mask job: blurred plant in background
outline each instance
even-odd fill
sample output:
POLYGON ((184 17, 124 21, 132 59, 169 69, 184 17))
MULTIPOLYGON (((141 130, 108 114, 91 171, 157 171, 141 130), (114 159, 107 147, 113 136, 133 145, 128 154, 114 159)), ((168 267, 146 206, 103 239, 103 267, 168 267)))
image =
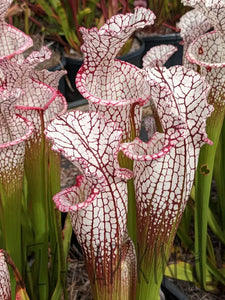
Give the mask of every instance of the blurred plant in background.
POLYGON ((114 0, 107 1, 93 0, 76 1, 70 0, 62 0, 58 1, 50 0, 45 1, 43 0, 34 0, 30 1, 26 0, 16 0, 8 14, 9 21, 15 26, 19 28, 29 35, 36 33, 43 33, 47 39, 52 39, 57 41, 63 45, 68 52, 70 48, 80 52, 80 47, 82 44, 82 38, 78 28, 83 27, 89 28, 95 26, 99 28, 104 24, 107 19, 114 15, 121 13, 123 14, 131 11, 132 6, 128 0, 120 0, 122 1, 114 0))
POLYGON ((180 0, 135 0, 134 2, 134 6, 140 6, 145 7, 150 9, 154 12, 156 16, 156 20, 154 25, 152 27, 148 28, 148 31, 152 33, 155 32, 156 34, 161 33, 165 33, 167 27, 167 31, 170 27, 170 31, 174 32, 179 31, 176 27, 176 23, 180 18, 188 9, 188 8, 183 5, 180 0))

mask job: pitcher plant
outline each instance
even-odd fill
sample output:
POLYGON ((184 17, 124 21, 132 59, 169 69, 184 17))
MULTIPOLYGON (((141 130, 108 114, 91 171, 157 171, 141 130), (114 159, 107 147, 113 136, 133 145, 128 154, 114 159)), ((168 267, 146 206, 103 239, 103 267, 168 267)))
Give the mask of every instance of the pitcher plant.
MULTIPOLYGON (((196 174, 195 193, 195 254, 198 258, 196 261, 196 267, 197 277, 202 286, 207 289, 206 277, 209 270, 218 279, 225 284, 225 278, 223 274, 216 266, 215 258, 212 254, 208 260, 207 253, 206 247, 207 243, 207 225, 209 224, 217 236, 224 242, 223 238, 224 234, 217 222, 209 207, 209 203, 214 166, 217 148, 224 120, 225 107, 224 102, 224 68, 225 64, 224 57, 224 37, 225 27, 223 22, 225 15, 225 2, 220 0, 212 1, 182 0, 184 4, 194 7, 194 11, 198 11, 204 18, 204 24, 208 23, 207 27, 203 26, 204 30, 211 28, 214 29, 207 33, 201 32, 202 34, 194 40, 192 40, 185 54, 191 68, 195 68, 205 79, 210 84, 211 88, 208 98, 208 102, 214 106, 214 110, 210 118, 207 119, 207 132, 213 143, 212 148, 205 144, 200 153, 199 163, 196 174)), ((224 173, 222 169, 218 178, 224 178, 224 173)), ((221 208, 224 208, 224 202, 221 198, 221 208)))
POLYGON ((78 89, 89 102, 89 113, 79 112, 70 112, 53 120, 47 128, 46 135, 53 143, 53 149, 63 154, 80 169, 83 175, 78 177, 76 185, 57 194, 53 198, 59 210, 70 211, 74 230, 82 247, 93 293, 95 299, 159 299, 160 286, 175 234, 193 184, 200 148, 206 143, 212 144, 205 133, 206 119, 214 109, 206 102, 209 86, 199 74, 183 67, 172 67, 168 70, 162 66, 165 59, 176 50, 170 47, 161 50, 161 55, 152 51, 148 62, 147 57, 145 68, 141 70, 129 64, 114 59, 119 49, 134 30, 152 22, 153 18, 151 11, 143 8, 136 8, 134 14, 112 16, 101 29, 81 29, 84 41, 82 48, 84 55, 84 63, 77 75, 76 82, 78 89), (156 132, 147 144, 138 139, 141 123, 142 112, 141 107, 149 101, 156 107, 163 132, 156 132), (134 188, 130 187, 128 180, 133 176, 134 188), (120 280, 126 275, 129 280, 120 280), (131 254, 128 260, 125 254, 131 254), (128 203, 132 198, 133 204, 128 203))
MULTIPOLYGON (((51 52, 45 47, 25 58, 20 54, 33 43, 25 36, 22 45, 9 32, 14 31, 4 21, 5 13, 11 2, 6 0, 0 6, 0 26, 8 29, 7 43, 0 39, 0 55, 0 112, 1 132, 0 201, 1 225, 0 246, 10 254, 23 278, 30 298, 40 300, 67 298, 66 279, 67 257, 71 232, 70 217, 73 229, 82 248, 94 299, 159 299, 160 287, 175 235, 193 185, 196 170, 198 165, 196 185, 201 192, 201 176, 209 179, 210 161, 204 162, 204 153, 197 164, 201 147, 214 155, 218 139, 213 132, 222 126, 224 107, 221 83, 223 74, 222 51, 220 44, 223 40, 220 13, 224 11, 219 4, 218 22, 215 26, 216 30, 194 41, 188 48, 187 56, 191 63, 197 63, 204 78, 194 70, 178 66, 167 69, 162 65, 177 48, 164 45, 150 50, 145 56, 143 70, 115 58, 119 51, 135 30, 153 25, 155 16, 151 10, 143 8, 135 8, 134 13, 120 14, 112 17, 100 28, 80 28, 84 43, 81 49, 84 56, 84 62, 76 77, 76 84, 79 91, 89 102, 89 112, 74 111, 66 112, 67 107, 65 99, 57 90, 58 81, 65 72, 36 71, 35 66, 51 56, 51 52), (83 173, 76 178, 76 185, 60 191, 60 158, 63 154, 83 173), (151 132, 149 142, 144 142, 139 138, 142 118, 142 107, 149 103, 157 119, 157 132, 151 132), (62 233, 60 211, 69 213, 62 233), (208 55, 213 55, 213 61, 207 64, 208 55)), ((10 270, 12 298, 16 295, 16 282, 10 270)), ((189 5, 200 1, 187 0, 189 5)), ((23 288, 23 300, 28 297, 23 288)), ((212 12, 217 12, 217 6, 213 7, 212 12)), ((204 271, 199 267, 198 274, 204 271)))

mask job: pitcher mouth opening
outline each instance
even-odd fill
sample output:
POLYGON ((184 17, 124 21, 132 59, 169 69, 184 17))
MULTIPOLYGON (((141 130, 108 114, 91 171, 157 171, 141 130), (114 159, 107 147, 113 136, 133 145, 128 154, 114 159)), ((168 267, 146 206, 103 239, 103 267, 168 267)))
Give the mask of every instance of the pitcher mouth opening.
POLYGON ((222 63, 220 59, 223 59, 223 48, 221 44, 223 41, 219 32, 214 30, 199 37, 192 42, 189 46, 187 50, 186 56, 189 61, 200 66, 204 66, 208 68, 221 68, 225 67, 225 59, 222 63), (218 41, 217 43, 215 42, 218 41))
POLYGON ((148 102, 150 97, 150 89, 146 83, 145 83, 143 71, 137 68, 137 67, 126 62, 115 59, 115 64, 113 64, 109 71, 104 75, 103 79, 100 78, 100 76, 93 74, 90 82, 90 89, 87 82, 88 78, 88 75, 86 70, 83 65, 77 73, 76 84, 77 88, 84 98, 88 100, 93 103, 97 103, 102 105, 119 106, 129 105, 138 102, 142 106, 148 102), (112 75, 108 84, 102 85, 102 79, 106 82, 108 79, 107 74, 116 74, 116 76, 112 75), (124 83, 128 88, 126 91, 123 87, 124 83), (133 76, 129 75, 131 71, 133 74, 133 76), (139 86, 135 83, 138 82, 139 86), (123 79, 119 81, 121 77, 123 79), (104 86, 104 89, 101 88, 104 86))

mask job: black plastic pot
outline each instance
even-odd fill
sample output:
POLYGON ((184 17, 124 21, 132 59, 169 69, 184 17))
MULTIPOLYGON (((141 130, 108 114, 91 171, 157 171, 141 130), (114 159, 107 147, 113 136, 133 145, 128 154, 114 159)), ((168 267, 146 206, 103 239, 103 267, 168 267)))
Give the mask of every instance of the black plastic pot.
MULTIPOLYGON (((67 76, 73 91, 70 88, 66 81, 66 98, 69 106, 70 105, 71 107, 72 102, 76 101, 83 102, 81 101, 83 98, 81 94, 80 94, 75 85, 75 81, 76 75, 81 66, 83 62, 83 60, 80 60, 69 57, 66 57, 66 64, 65 68, 67 71, 67 76)), ((82 103, 79 104, 82 105, 82 103)))
MULTIPOLYGON (((67 70, 67 74, 70 84, 74 91, 71 91, 71 90, 66 82, 66 98, 68 103, 68 107, 70 108, 75 107, 86 104, 87 102, 82 96, 76 88, 75 83, 75 81, 76 75, 81 66, 83 62, 82 60, 74 59, 70 57, 66 57, 66 64, 65 69, 67 70)), ((142 58, 145 50, 145 46, 143 41, 138 39, 138 40, 140 44, 140 48, 135 51, 134 51, 123 56, 119 57, 120 60, 125 61, 137 66, 137 67, 141 67, 142 65, 142 58)))
POLYGON ((185 295, 183 293, 179 288, 166 277, 164 277, 161 286, 161 288, 165 296, 165 299, 168 300, 189 300, 189 298, 185 295))
POLYGON ((179 43, 183 40, 182 39, 179 33, 174 33, 170 34, 162 35, 158 35, 143 37, 142 39, 145 45, 144 56, 148 50, 153 47, 156 46, 163 44, 170 44, 176 46, 178 49, 178 51, 174 53, 164 66, 169 67, 175 65, 182 65, 183 50, 183 46, 179 43))

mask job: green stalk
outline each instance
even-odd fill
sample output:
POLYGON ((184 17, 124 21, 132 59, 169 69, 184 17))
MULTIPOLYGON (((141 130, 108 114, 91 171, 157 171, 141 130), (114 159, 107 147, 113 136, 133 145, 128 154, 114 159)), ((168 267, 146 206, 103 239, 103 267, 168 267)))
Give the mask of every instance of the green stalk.
MULTIPOLYGON (((51 280, 51 284, 53 291, 51 299, 58 300, 63 292, 64 299, 67 300, 68 296, 66 288, 67 259, 69 248, 68 246, 64 252, 63 240, 63 236, 65 237, 62 232, 61 213, 57 209, 52 199, 54 195, 60 191, 61 158, 59 154, 51 150, 51 145, 49 145, 49 176, 50 180, 49 185, 49 202, 50 238, 52 258, 51 266, 51 274, 50 276, 51 280)), ((70 229, 67 233, 66 237, 68 241, 68 245, 70 243, 72 232, 72 226, 70 222, 70 229)))
MULTIPOLYGON (((135 193, 134 182, 133 178, 127 181, 128 199, 128 207, 127 226, 129 235, 133 242, 136 249, 137 243, 137 226, 136 205, 136 198, 135 193)), ((135 118, 135 109, 138 104, 133 104, 130 109, 130 116, 129 118, 130 122, 131 130, 128 136, 127 135, 127 140, 122 141, 124 142, 128 142, 133 141, 136 137, 136 131, 137 133, 135 118)), ((133 161, 125 156, 121 151, 118 154, 118 160, 121 167, 133 170, 133 161)))
POLYGON ((13 259, 16 265, 20 272, 22 271, 22 266, 21 243, 21 199, 22 191, 21 189, 22 183, 19 183, 15 185, 0 185, 0 189, 1 193, 0 195, 1 205, 1 215, 2 229, 4 244, 6 250, 10 255, 13 259))
POLYGON ((225 146, 225 123, 224 121, 217 149, 216 156, 217 160, 216 158, 214 165, 214 176, 215 178, 218 191, 219 201, 219 210, 221 223, 223 232, 225 233, 225 186, 224 182, 225 174, 225 152, 224 154, 225 146))
MULTIPOLYGON (((224 276, 223 273, 225 274, 223 269, 219 269, 215 261, 214 253, 210 238, 211 237, 207 236, 207 250, 209 254, 209 257, 207 257, 207 270, 206 274, 207 288, 210 291, 215 290, 215 281, 213 284, 212 279, 210 274, 211 272, 214 277, 214 281, 216 280, 221 282, 223 284, 224 280, 224 276)), ((208 210, 208 224, 215 235, 224 243, 225 243, 225 239, 224 234, 221 229, 221 228, 217 222, 210 208, 208 210)), ((193 255, 195 254, 194 243, 190 237, 189 238, 189 233, 184 230, 182 232, 182 227, 179 227, 177 233, 179 237, 184 245, 184 247, 190 251, 193 255)), ((195 211, 195 204, 196 206, 195 197, 195 189, 193 186, 191 198, 193 199, 193 208, 195 211)), ((185 274, 185 268, 184 266, 183 271, 185 274)), ((197 282, 197 278, 195 278, 196 283, 197 282)))
POLYGON ((137 267, 138 277, 136 295, 137 300, 160 300, 159 292, 165 270, 169 256, 171 239, 167 243, 159 242, 165 238, 159 236, 159 241, 154 240, 155 241, 149 244, 144 243, 145 245, 140 241, 139 242, 137 250, 137 267))
POLYGON ((195 227, 195 245, 196 267, 196 271, 197 277, 203 288, 207 289, 206 284, 207 259, 206 255, 207 241, 207 237, 208 211, 212 177, 213 173, 213 169, 216 152, 218 142, 224 118, 224 108, 215 107, 211 117, 207 119, 207 126, 206 131, 208 134, 209 139, 213 140, 213 146, 208 145, 204 145, 201 150, 200 153, 198 166, 196 174, 196 192, 195 227))
POLYGON ((31 269, 34 285, 34 291, 36 291, 35 297, 38 299, 47 300, 49 299, 48 294, 49 293, 48 288, 49 284, 48 279, 48 216, 47 189, 47 157, 44 133, 44 126, 43 111, 39 111, 39 116, 41 120, 41 143, 35 142, 35 138, 30 141, 30 145, 27 149, 25 163, 25 167, 28 185, 28 209, 31 220, 34 237, 34 243, 27 246, 28 255, 34 259, 31 269))
MULTIPOLYGON (((58 250, 57 248, 58 254, 58 269, 57 273, 58 281, 55 289, 53 294, 51 298, 53 300, 58 300, 60 295, 60 298, 63 292, 63 294, 64 300, 68 300, 68 296, 66 286, 67 263, 67 261, 68 252, 66 253, 64 252, 62 234, 61 218, 61 214, 55 207, 55 222, 58 238, 58 250)), ((54 207, 56 206, 53 203, 54 207)), ((72 234, 72 229, 71 232, 72 234)), ((71 239, 71 234, 70 237, 71 239)))
MULTIPOLYGON (((59 154, 55 153, 50 149, 50 145, 48 145, 48 156, 49 160, 48 171, 48 199, 49 221, 49 236, 50 244, 51 258, 50 277, 49 275, 50 281, 50 292, 49 296, 53 294, 55 289, 62 292, 62 288, 60 278, 61 261, 60 257, 59 246, 59 238, 57 228, 57 224, 56 211, 54 203, 52 198, 56 193, 60 191, 60 158, 59 154)), ((60 226, 61 224, 61 218, 59 218, 60 226)))
POLYGON ((225 245, 225 236, 224 232, 221 228, 216 219, 212 211, 211 210, 210 208, 208 211, 208 224, 215 235, 219 238, 221 242, 225 245))
POLYGON ((65 223, 64 228, 62 231, 61 214, 57 209, 52 199, 55 194, 60 191, 60 181, 61 159, 59 154, 49 149, 49 176, 50 180, 49 185, 49 208, 50 218, 49 216, 50 224, 50 241, 52 257, 51 262, 51 267, 50 280, 52 281, 51 286, 53 290, 51 294, 51 300, 56 300, 60 299, 63 292, 64 299, 67 300, 68 296, 66 286, 67 263, 67 259, 69 251, 72 232, 72 226, 70 220, 70 216, 68 213, 65 223))
POLYGON ((156 300, 160 300, 159 291, 162 280, 162 278, 161 277, 161 282, 159 282, 160 280, 158 276, 158 282, 155 282, 155 278, 154 280, 155 275, 153 274, 149 274, 149 277, 150 281, 148 282, 142 277, 137 285, 137 293, 138 297, 135 299, 139 300, 143 299, 144 300, 150 300, 154 299, 156 300))
POLYGON ((28 263, 27 262, 28 253, 27 252, 27 245, 30 245, 34 243, 34 236, 33 234, 31 220, 28 211, 27 203, 28 195, 28 185, 27 181, 26 174, 24 174, 23 194, 22 207, 22 219, 21 223, 22 229, 22 236, 23 254, 24 272, 25 273, 21 274, 23 278, 26 283, 26 288, 29 295, 31 299, 35 299, 34 295, 33 284, 33 280, 30 267, 28 263))
MULTIPOLYGON (((4 244, 0 246, 7 251, 13 259, 17 267, 22 274, 22 270, 23 272, 22 265, 22 255, 21 232, 21 213, 22 191, 22 184, 23 186, 22 179, 13 184, 9 180, 10 184, 5 183, 3 184, 0 183, 0 199, 1 205, 0 212, 3 241, 4 244)), ((16 282, 12 271, 10 270, 11 285, 12 291, 12 299, 16 298, 15 297, 15 292, 16 282)))
POLYGON ((137 243, 137 226, 136 207, 136 200, 135 193, 134 182, 133 178, 127 181, 128 197, 128 214, 127 221, 128 231, 129 235, 133 242, 136 249, 137 243))
POLYGON ((69 253, 71 237, 72 233, 72 226, 70 216, 70 214, 67 214, 65 221, 65 222, 63 230, 63 249, 65 254, 68 253, 69 253))
POLYGON ((151 299, 159 300, 160 288, 163 278, 164 273, 169 259, 170 254, 177 228, 177 224, 179 220, 179 215, 177 215, 176 220, 175 219, 171 228, 169 236, 163 231, 161 227, 157 228, 156 232, 149 233, 147 224, 145 230, 137 233, 137 273, 138 277, 136 297, 137 300, 153 300, 151 299), (146 238, 150 233, 151 238, 147 240, 146 238))
POLYGON ((179 225, 178 231, 180 227, 181 232, 182 231, 187 233, 185 234, 188 234, 190 230, 191 223, 193 214, 193 210, 187 205, 185 208, 181 221, 179 225))

